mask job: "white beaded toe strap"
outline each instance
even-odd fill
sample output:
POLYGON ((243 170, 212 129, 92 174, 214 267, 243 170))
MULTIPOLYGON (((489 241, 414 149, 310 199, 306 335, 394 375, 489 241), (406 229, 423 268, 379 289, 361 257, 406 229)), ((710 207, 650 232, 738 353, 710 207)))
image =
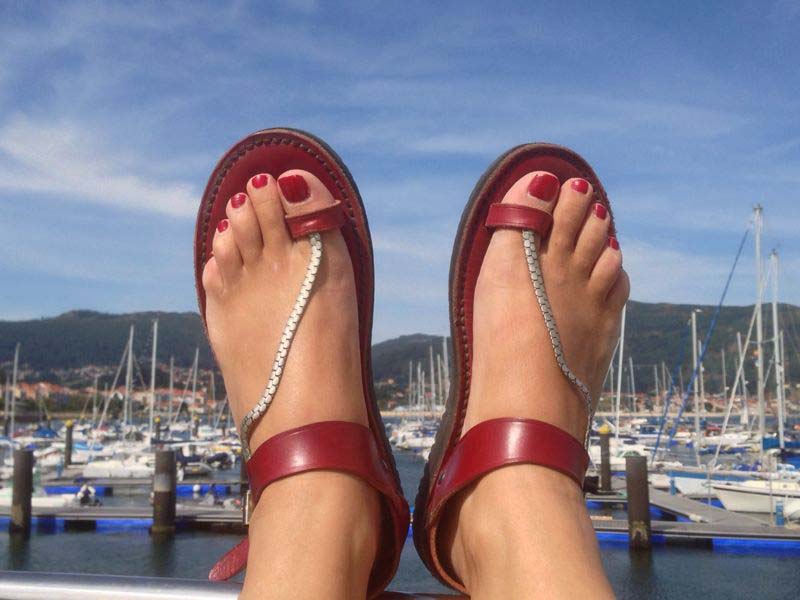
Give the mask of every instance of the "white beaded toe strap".
POLYGON ((536 234, 531 230, 523 230, 522 235, 527 264, 534 290, 551 342, 557 363, 564 374, 580 393, 585 401, 588 418, 584 443, 584 447, 588 447, 590 432, 594 414, 594 404, 588 388, 573 372, 566 363, 558 330, 546 292, 536 247, 536 234))
POLYGON ((320 233, 311 233, 308 237, 311 249, 309 261, 304 278, 293 308, 284 328, 275 357, 269 379, 261 398, 254 408, 250 410, 243 420, 240 429, 243 460, 249 460, 251 453, 249 446, 250 432, 257 421, 267 412, 277 391, 290 347, 298 325, 301 319, 308 301, 321 261, 323 249, 320 233))

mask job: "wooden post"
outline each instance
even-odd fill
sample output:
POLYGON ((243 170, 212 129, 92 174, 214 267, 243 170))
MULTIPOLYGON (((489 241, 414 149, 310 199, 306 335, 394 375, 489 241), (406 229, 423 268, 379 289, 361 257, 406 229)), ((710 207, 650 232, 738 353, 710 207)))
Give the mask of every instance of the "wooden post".
POLYGON ((9 533, 29 533, 31 526, 31 501, 33 489, 33 466, 34 462, 33 451, 29 450, 14 450, 14 457, 12 502, 9 529, 9 533))
POLYGON ((600 493, 607 493, 611 492, 611 478, 610 455, 610 432, 605 431, 600 433, 601 462, 600 469, 600 493))
POLYGON ((647 462, 647 458, 643 456, 627 456, 626 463, 627 507, 629 530, 629 544, 631 548, 649 549, 651 545, 651 528, 647 462))
POLYGON ((175 530, 176 504, 176 458, 174 450, 158 450, 156 454, 156 461, 155 474, 153 482, 153 524, 151 528, 151 534, 172 534, 175 530))
POLYGON ((73 436, 74 422, 71 420, 67 420, 65 426, 66 424, 66 434, 65 447, 64 464, 65 468, 70 466, 71 464, 73 445, 73 436))

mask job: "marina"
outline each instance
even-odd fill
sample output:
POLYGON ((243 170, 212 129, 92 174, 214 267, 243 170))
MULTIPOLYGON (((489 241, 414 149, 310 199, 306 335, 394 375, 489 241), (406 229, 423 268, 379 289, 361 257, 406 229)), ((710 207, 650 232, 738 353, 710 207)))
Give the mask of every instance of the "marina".
MULTIPOLYGON (((115 368, 102 375, 95 373, 78 413, 54 415, 44 395, 25 396, 20 379, 24 341, 17 342, 8 365, 2 413, 5 436, 0 436, 0 527, 8 529, 7 546, 0 549, 0 563, 15 571, 64 571, 72 575, 10 574, 0 578, 0 598, 43 597, 56 588, 67 597, 76 589, 96 590, 97 597, 119 588, 129 590, 133 597, 234 597, 239 584, 218 586, 180 578, 204 578, 213 561, 246 532, 247 483, 242 466, 242 447, 214 370, 201 370, 199 346, 188 369, 176 369, 174 357, 159 364, 159 318, 152 319, 146 338, 147 355, 137 357, 135 325, 130 325, 115 368), (92 565, 92 546, 136 543, 148 568, 118 567, 122 580, 102 575, 92 565), (188 551, 194 562, 190 565, 176 561, 171 549, 191 542, 200 546, 188 551), (68 556, 53 551, 61 539, 73 544, 76 552, 68 556)), ((719 377, 711 377, 705 366, 728 287, 727 283, 717 307, 687 310, 680 346, 670 368, 666 362, 637 364, 626 341, 626 308, 623 312, 622 329, 590 432, 588 449, 590 464, 584 485, 586 503, 605 561, 616 590, 626 598, 624 572, 637 573, 627 597, 639 597, 650 583, 645 574, 655 561, 671 562, 686 570, 688 562, 713 554, 715 566, 732 552, 773 562, 781 575, 792 578, 800 551, 800 405, 787 373, 786 338, 796 344, 788 319, 781 320, 778 302, 778 255, 773 251, 763 272, 760 246, 763 208, 756 206, 735 258, 728 281, 733 277, 749 235, 754 237, 757 278, 756 301, 745 330, 727 331, 721 344, 719 377), (735 349, 733 374, 729 373, 724 348, 735 349), (771 337, 766 336, 764 313, 771 321, 771 337), (620 547, 630 551, 620 568, 620 547), (763 302, 769 286, 773 302, 763 302)), ((432 337, 402 360, 405 377, 376 382, 389 388, 380 413, 396 458, 407 499, 413 502, 416 484, 433 445, 450 389, 450 340, 432 337)), ((399 572, 391 589, 418 594, 447 592, 426 571, 407 540, 399 572)))

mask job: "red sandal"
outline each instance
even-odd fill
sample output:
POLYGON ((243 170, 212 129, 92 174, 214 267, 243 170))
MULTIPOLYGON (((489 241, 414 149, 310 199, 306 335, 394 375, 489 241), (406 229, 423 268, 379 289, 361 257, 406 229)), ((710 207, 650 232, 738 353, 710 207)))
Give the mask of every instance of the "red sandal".
MULTIPOLYGON (((249 507, 255 506, 265 488, 274 481, 292 475, 320 469, 341 471, 363 478, 382 495, 382 523, 378 554, 370 576, 368 596, 373 597, 385 589, 396 571, 408 529, 409 513, 373 391, 371 361, 371 337, 374 283, 372 246, 365 211, 355 183, 339 157, 322 141, 307 133, 290 129, 270 129, 257 132, 240 141, 224 155, 210 176, 198 214, 195 236, 195 276, 200 312, 205 325, 205 294, 202 284, 202 271, 211 254, 211 246, 217 223, 224 218, 228 199, 245 189, 248 180, 257 173, 269 172, 276 176, 290 169, 303 169, 316 175, 338 201, 335 205, 287 219, 287 226, 294 239, 308 237, 312 250, 305 279, 287 323, 264 395, 245 418, 239 430, 250 486, 249 507), (266 411, 276 390, 295 330, 311 292, 322 250, 320 232, 341 228, 353 266, 357 294, 362 375, 369 427, 353 423, 333 421, 315 423, 280 433, 264 442, 250 456, 248 432, 266 411)), ((249 541, 245 539, 221 558, 211 570, 209 579, 217 581, 230 578, 246 566, 249 541)))
MULTIPOLYGON (((509 188, 524 175, 533 171, 549 171, 563 181, 573 177, 581 177, 592 183, 596 202, 608 207, 608 200, 601 184, 589 165, 575 153, 565 148, 548 144, 528 144, 514 148, 498 158, 478 182, 463 213, 453 250, 450 279, 450 314, 454 359, 453 381, 444 416, 423 477, 416 500, 413 526, 414 540, 419 554, 430 571, 445 584, 462 592, 467 591, 456 575, 448 570, 437 545, 437 528, 447 502, 467 486, 489 472, 503 466, 524 463, 542 465, 568 475, 581 487, 589 458, 584 445, 568 433, 550 424, 532 419, 504 418, 485 421, 475 426, 462 438, 462 432, 469 396, 471 370, 474 293, 478 277, 494 228, 520 229, 533 286, 548 329, 558 363, 589 404, 591 400, 587 389, 572 373, 563 358, 558 335, 541 278, 534 236, 546 237, 553 220, 549 214, 531 207, 500 203, 509 188)), ((610 235, 614 234, 613 217, 610 235)))

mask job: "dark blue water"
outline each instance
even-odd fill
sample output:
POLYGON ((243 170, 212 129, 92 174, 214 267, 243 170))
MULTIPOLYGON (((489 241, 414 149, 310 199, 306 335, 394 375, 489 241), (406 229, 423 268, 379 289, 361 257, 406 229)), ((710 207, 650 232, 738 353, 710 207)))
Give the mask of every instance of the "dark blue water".
MULTIPOLYGON (((680 547, 657 544, 650 555, 629 552, 626 536, 602 536, 600 540, 603 560, 615 591, 620 598, 756 598, 761 599, 800 598, 800 547, 774 544, 716 544, 714 549, 680 547)), ((84 532, 64 531, 63 523, 37 523, 34 534, 26 541, 6 534, 0 535, 0 569, 204 578, 215 559, 239 540, 236 535, 206 532, 180 532, 168 541, 157 542, 148 534, 147 523, 100 523, 95 531, 84 532)), ((404 550, 399 571, 391 589, 427 592, 446 591, 424 568, 409 538, 404 550)), ((413 455, 401 454, 397 458, 406 497, 413 499, 423 463, 413 455)), ((121 502, 146 501, 145 496, 137 500, 133 497, 114 499, 121 502)), ((0 528, 7 528, 7 520, 0 523, 0 528)))

